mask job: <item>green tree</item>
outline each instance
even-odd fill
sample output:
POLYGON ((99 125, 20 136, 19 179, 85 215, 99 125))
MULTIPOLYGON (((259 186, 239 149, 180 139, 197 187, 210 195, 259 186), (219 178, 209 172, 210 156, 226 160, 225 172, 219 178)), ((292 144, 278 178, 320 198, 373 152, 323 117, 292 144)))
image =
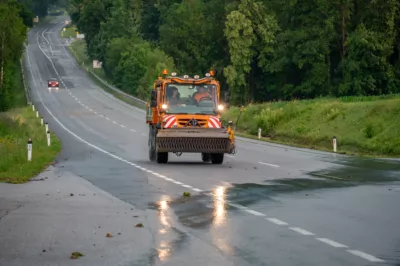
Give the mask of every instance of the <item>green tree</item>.
POLYGON ((15 7, 11 5, 4 4, 0 4, 0 89, 3 85, 5 68, 7 62, 12 61, 18 60, 22 52, 23 48, 23 44, 26 37, 27 28, 23 23, 22 19, 19 15, 19 10, 15 7))
POLYGON ((11 3, 11 4, 0 3, 0 110, 2 111, 6 110, 12 106, 13 95, 13 90, 15 89, 14 78, 15 74, 14 69, 14 64, 20 57, 23 50, 23 46, 26 36, 27 29, 23 22, 23 20, 20 16, 20 11, 15 4, 11 3))

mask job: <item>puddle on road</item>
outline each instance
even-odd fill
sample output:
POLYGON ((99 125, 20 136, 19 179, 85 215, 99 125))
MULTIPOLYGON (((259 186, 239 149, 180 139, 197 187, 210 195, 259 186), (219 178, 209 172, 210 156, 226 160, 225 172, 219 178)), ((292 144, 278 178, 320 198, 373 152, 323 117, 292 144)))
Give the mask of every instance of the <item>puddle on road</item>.
POLYGON ((376 170, 381 171, 400 171, 400 160, 395 160, 375 159, 371 158, 349 157, 338 157, 334 156, 326 156, 319 158, 325 162, 334 163, 343 167, 352 168, 360 168, 364 169, 364 171, 368 169, 376 171, 376 170))

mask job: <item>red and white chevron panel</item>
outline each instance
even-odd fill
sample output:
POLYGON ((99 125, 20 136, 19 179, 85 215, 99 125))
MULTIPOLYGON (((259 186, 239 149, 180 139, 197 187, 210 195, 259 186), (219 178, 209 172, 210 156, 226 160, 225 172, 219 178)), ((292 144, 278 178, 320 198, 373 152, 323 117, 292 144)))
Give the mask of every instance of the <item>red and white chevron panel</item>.
POLYGON ((208 122, 208 127, 211 128, 220 128, 222 127, 221 122, 220 122, 218 117, 212 116, 210 116, 208 122))
POLYGON ((177 125, 177 121, 176 116, 172 115, 168 115, 164 117, 163 121, 165 124, 164 123, 164 128, 172 128, 172 126, 177 125))

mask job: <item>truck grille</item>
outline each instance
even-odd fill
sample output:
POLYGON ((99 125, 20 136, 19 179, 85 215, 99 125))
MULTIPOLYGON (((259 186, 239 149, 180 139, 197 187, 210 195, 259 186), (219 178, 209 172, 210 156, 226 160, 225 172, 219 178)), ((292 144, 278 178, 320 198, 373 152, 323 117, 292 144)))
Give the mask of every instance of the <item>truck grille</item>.
MULTIPOLYGON (((183 127, 192 119, 190 118, 180 118, 177 123, 178 127, 183 127)), ((196 119, 197 121, 200 125, 202 127, 207 127, 207 119, 196 119)), ((188 125, 188 127, 193 127, 190 125, 188 125)), ((199 126, 199 125, 196 125, 197 129, 199 126)))

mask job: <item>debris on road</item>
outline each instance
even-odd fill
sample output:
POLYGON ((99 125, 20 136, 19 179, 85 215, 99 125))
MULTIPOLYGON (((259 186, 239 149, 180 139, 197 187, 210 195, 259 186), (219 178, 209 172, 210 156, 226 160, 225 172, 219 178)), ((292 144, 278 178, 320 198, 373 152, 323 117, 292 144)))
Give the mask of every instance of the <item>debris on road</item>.
POLYGON ((192 195, 188 192, 184 192, 183 195, 183 197, 189 197, 192 195))
POLYGON ((113 236, 112 235, 111 233, 107 233, 106 236, 107 237, 109 238, 113 236))
POLYGON ((143 224, 142 223, 138 223, 135 227, 143 227, 143 224))
POLYGON ((78 259, 80 257, 84 256, 82 253, 78 252, 74 252, 72 253, 70 258, 73 259, 78 259))

